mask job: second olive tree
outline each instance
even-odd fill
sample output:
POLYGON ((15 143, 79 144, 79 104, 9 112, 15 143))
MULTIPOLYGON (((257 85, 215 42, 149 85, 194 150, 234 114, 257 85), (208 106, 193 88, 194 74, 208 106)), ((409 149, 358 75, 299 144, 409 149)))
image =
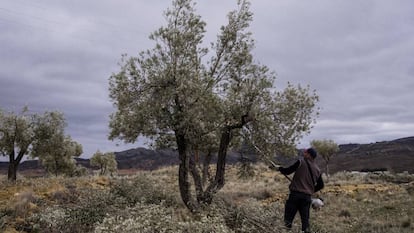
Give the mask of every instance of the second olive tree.
POLYGON ((90 161, 90 165, 92 166, 99 167, 100 172, 98 173, 101 175, 105 175, 109 173, 112 175, 113 173, 117 171, 117 162, 115 156, 116 155, 112 152, 103 153, 98 150, 91 158, 90 161))
POLYGON ((333 140, 329 140, 326 139, 322 140, 315 140, 311 141, 311 146, 315 148, 324 160, 325 162, 325 167, 326 175, 329 176, 329 169, 328 165, 331 158, 334 155, 339 151, 339 146, 333 140))

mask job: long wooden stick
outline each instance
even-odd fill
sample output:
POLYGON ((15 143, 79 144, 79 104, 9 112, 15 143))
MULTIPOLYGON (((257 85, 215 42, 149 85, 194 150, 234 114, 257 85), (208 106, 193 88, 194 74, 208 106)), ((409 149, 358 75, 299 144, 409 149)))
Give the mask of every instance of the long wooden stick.
MULTIPOLYGON (((280 167, 277 165, 270 159, 254 144, 253 143, 252 141, 251 144, 256 150, 257 151, 262 155, 261 157, 263 158, 273 166, 273 167, 277 169, 280 167)), ((291 183, 292 181, 292 179, 286 175, 284 174, 283 174, 291 183)), ((246 127, 243 127, 248 131, 251 135, 251 131, 246 127)))

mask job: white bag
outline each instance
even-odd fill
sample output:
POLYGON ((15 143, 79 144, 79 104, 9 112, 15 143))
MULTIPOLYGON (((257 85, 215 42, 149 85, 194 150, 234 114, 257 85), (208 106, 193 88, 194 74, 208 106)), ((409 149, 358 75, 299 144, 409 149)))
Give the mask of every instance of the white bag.
POLYGON ((324 206, 323 200, 319 198, 312 198, 311 200, 311 204, 312 208, 318 210, 316 209, 320 209, 323 205, 324 206))

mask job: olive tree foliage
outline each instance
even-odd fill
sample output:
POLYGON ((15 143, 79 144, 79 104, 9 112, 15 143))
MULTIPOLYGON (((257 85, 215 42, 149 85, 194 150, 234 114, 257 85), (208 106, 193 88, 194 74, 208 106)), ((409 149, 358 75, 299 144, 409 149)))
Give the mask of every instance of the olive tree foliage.
MULTIPOLYGON (((45 161, 46 152, 53 153, 55 154, 63 151, 67 144, 72 144, 68 137, 63 137, 63 129, 65 125, 63 115, 58 112, 46 112, 42 114, 30 113, 28 108, 24 107, 19 113, 0 111, 0 155, 9 157, 8 179, 12 181, 16 180, 17 176, 16 176, 19 164, 25 155, 30 155, 33 157, 39 157, 41 161, 45 161)), ((79 145, 76 145, 77 151, 75 154, 79 154, 79 145)))
POLYGON ((177 149, 180 161, 179 170, 179 186, 182 199, 190 210, 197 210, 200 203, 211 203, 214 194, 223 187, 227 152, 232 147, 237 147, 242 141, 247 140, 260 148, 263 156, 272 156, 276 153, 287 154, 304 133, 309 131, 316 115, 315 108, 318 96, 307 88, 290 84, 282 91, 278 91, 274 85, 275 75, 265 66, 255 61, 252 54, 254 43, 248 28, 252 20, 252 14, 249 9, 249 1, 239 0, 237 9, 228 13, 228 23, 222 26, 215 42, 209 47, 204 47, 203 39, 206 24, 195 11, 195 4, 190 0, 174 0, 171 8, 165 11, 166 26, 160 28, 149 36, 155 43, 154 48, 142 52, 136 57, 123 56, 119 72, 112 75, 109 80, 110 97, 117 109, 111 116, 110 125, 110 139, 118 138, 127 142, 135 142, 140 135, 151 138, 157 146, 165 145, 172 146, 177 149), (203 183, 199 170, 195 164, 195 154, 202 151, 205 155, 216 153, 218 158, 214 178, 207 184, 203 183), (195 199, 191 187, 192 182, 195 188, 195 199))
POLYGON ((339 151, 339 146, 332 140, 325 139, 323 140, 315 140, 311 141, 311 146, 315 148, 318 152, 319 155, 324 159, 325 163, 325 167, 326 175, 329 176, 329 172, 328 165, 331 158, 334 155, 339 151))
POLYGON ((64 130, 67 125, 64 118, 63 114, 58 112, 48 112, 42 118, 38 118, 36 122, 37 126, 35 130, 35 134, 42 138, 46 138, 48 140, 35 141, 32 146, 32 152, 31 157, 37 157, 47 172, 56 176, 60 174, 69 175, 73 174, 77 168, 75 158, 80 156, 83 151, 82 146, 78 143, 72 140, 71 137, 65 134, 64 130))
POLYGON ((100 171, 100 175, 105 175, 109 173, 112 174, 117 171, 117 163, 115 158, 115 154, 112 152, 103 153, 98 150, 91 158, 90 161, 91 166, 98 167, 99 167, 100 171))
POLYGON ((36 136, 34 134, 34 126, 35 128, 34 120, 37 116, 28 113, 27 107, 24 107, 20 113, 9 112, 5 112, 0 110, 0 151, 2 156, 9 156, 8 179, 15 182, 18 166, 25 155, 29 154, 30 145, 36 140, 36 136))

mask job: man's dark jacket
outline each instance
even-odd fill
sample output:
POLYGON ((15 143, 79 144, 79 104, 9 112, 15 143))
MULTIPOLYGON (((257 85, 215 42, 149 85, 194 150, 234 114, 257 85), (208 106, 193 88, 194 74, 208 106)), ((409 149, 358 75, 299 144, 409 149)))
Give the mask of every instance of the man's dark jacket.
POLYGON ((292 191, 304 193, 311 195, 316 192, 320 190, 324 187, 324 183, 322 178, 322 174, 320 170, 313 160, 308 159, 308 160, 303 159, 299 159, 298 161, 289 167, 286 168, 280 167, 279 170, 282 174, 287 175, 291 174, 291 173, 295 172, 291 183, 288 190, 292 191), (313 177, 310 177, 312 173, 313 177), (312 172, 309 171, 311 168, 312 172))

